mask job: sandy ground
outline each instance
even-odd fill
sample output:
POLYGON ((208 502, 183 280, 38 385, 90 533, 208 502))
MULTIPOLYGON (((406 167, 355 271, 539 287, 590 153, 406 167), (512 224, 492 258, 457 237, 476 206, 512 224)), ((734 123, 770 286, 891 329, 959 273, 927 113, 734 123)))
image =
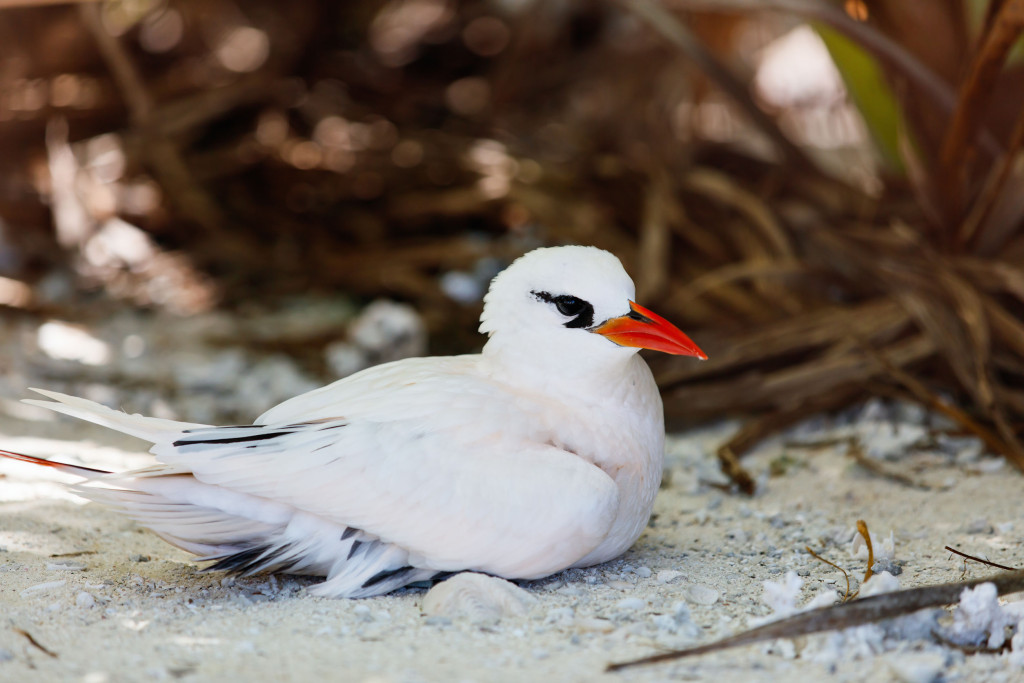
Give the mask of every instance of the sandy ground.
MULTIPOLYGON (((822 590, 844 587, 841 573, 807 556, 805 545, 862 577, 866 562, 851 553, 856 519, 864 519, 879 539, 893 533, 902 587, 957 580, 965 566, 942 547, 948 544, 1005 564, 1019 564, 1024 515, 1020 503, 1024 479, 997 461, 972 452, 953 456, 888 435, 889 467, 913 476, 919 487, 868 472, 851 461, 841 443, 812 450, 791 443, 846 433, 827 423, 809 424, 765 446, 746 461, 762 486, 754 498, 721 491, 712 449, 734 426, 724 425, 674 437, 653 522, 635 546, 621 559, 588 570, 574 570, 523 586, 538 599, 526 616, 506 616, 496 623, 474 623, 467 618, 426 617, 420 611, 425 590, 414 589, 364 601, 313 598, 303 590, 312 580, 290 577, 235 579, 199 572, 187 556, 125 519, 63 492, 60 474, 18 463, 0 461, 0 680, 9 681, 412 681, 559 681, 674 680, 999 681, 1024 680, 1024 672, 999 655, 966 656, 959 650, 924 642, 899 642, 874 655, 819 657, 826 635, 768 644, 615 674, 602 673, 607 663, 710 640, 747 628, 749 618, 766 615, 763 581, 780 581, 789 569, 804 577, 803 602, 822 590)), ((32 420, 0 419, 0 444, 8 448, 113 468, 143 465, 148 459, 133 441, 65 419, 40 421, 32 420)), ((967 576, 984 575, 983 568, 971 565, 967 576)))

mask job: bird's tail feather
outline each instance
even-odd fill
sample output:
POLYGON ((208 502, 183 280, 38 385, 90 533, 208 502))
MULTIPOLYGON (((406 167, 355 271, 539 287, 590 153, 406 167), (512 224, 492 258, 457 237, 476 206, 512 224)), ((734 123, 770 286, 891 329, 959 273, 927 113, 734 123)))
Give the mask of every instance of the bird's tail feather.
POLYGON ((14 452, 6 450, 0 449, 0 457, 4 457, 15 460, 32 464, 50 467, 66 473, 73 474, 91 480, 111 473, 108 471, 54 461, 14 452))
POLYGON ((94 423, 154 443, 163 442, 186 430, 206 428, 210 425, 180 422, 118 411, 89 400, 51 391, 34 388, 32 390, 52 400, 24 399, 24 403, 45 408, 94 423))

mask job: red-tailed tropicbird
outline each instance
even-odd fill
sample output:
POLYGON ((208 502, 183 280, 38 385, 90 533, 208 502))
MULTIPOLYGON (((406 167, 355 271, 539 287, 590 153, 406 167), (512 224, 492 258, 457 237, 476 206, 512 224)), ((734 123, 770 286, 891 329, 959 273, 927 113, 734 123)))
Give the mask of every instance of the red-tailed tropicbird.
POLYGON ((636 288, 616 257, 595 247, 541 248, 522 256, 491 282, 479 329, 490 337, 479 355, 407 359, 374 367, 270 408, 250 426, 217 427, 122 413, 81 398, 36 389, 52 401, 25 401, 124 432, 152 443, 157 465, 114 474, 3 451, 4 456, 53 467, 85 478, 75 492, 120 511, 174 545, 215 564, 207 568, 249 574, 267 571, 326 576, 312 591, 323 596, 366 597, 467 569, 512 579, 536 579, 567 568, 594 565, 619 556, 638 538, 648 521, 661 476, 664 436, 662 403, 650 370, 637 353, 640 348, 705 358, 703 352, 675 326, 633 302, 636 288))

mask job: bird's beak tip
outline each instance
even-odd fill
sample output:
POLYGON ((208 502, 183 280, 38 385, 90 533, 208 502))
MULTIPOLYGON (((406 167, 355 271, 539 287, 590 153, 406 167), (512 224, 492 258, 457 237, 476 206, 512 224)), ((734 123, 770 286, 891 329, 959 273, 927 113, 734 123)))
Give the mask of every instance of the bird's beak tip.
POLYGON ((707 356, 692 340, 674 325, 658 315, 630 300, 631 313, 607 320, 593 331, 622 346, 650 349, 676 355, 692 356, 706 361, 707 356))

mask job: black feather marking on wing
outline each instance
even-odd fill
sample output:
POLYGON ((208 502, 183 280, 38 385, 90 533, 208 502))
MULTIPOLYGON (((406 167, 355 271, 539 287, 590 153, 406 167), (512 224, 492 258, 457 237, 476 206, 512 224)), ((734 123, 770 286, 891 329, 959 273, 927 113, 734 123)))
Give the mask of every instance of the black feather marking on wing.
POLYGON ((357 550, 363 543, 362 541, 354 540, 346 559, 349 560, 354 556, 357 550))
POLYGON ((275 571, 286 572, 296 565, 297 561, 282 562, 278 560, 290 550, 291 544, 279 545, 253 545, 237 552, 218 558, 214 564, 206 568, 205 571, 223 571, 235 574, 248 574, 266 571, 275 571))
POLYGON ((187 429, 182 431, 182 433, 187 434, 205 432, 211 429, 244 429, 253 428, 252 424, 247 425, 226 425, 214 427, 213 428, 206 426, 193 429, 187 429))
POLYGON ((345 529, 340 538, 342 541, 346 540, 354 535, 360 530, 353 527, 349 527, 345 529))
POLYGON ((415 571, 414 567, 408 566, 403 567, 391 570, 383 570, 372 577, 362 584, 362 588, 368 588, 392 578, 415 571))
POLYGON ((183 439, 173 442, 173 447, 178 447, 205 444, 212 444, 219 445, 263 440, 276 438, 291 433, 284 431, 268 431, 264 430, 255 434, 237 437, 219 438, 213 437, 189 439, 183 439))

